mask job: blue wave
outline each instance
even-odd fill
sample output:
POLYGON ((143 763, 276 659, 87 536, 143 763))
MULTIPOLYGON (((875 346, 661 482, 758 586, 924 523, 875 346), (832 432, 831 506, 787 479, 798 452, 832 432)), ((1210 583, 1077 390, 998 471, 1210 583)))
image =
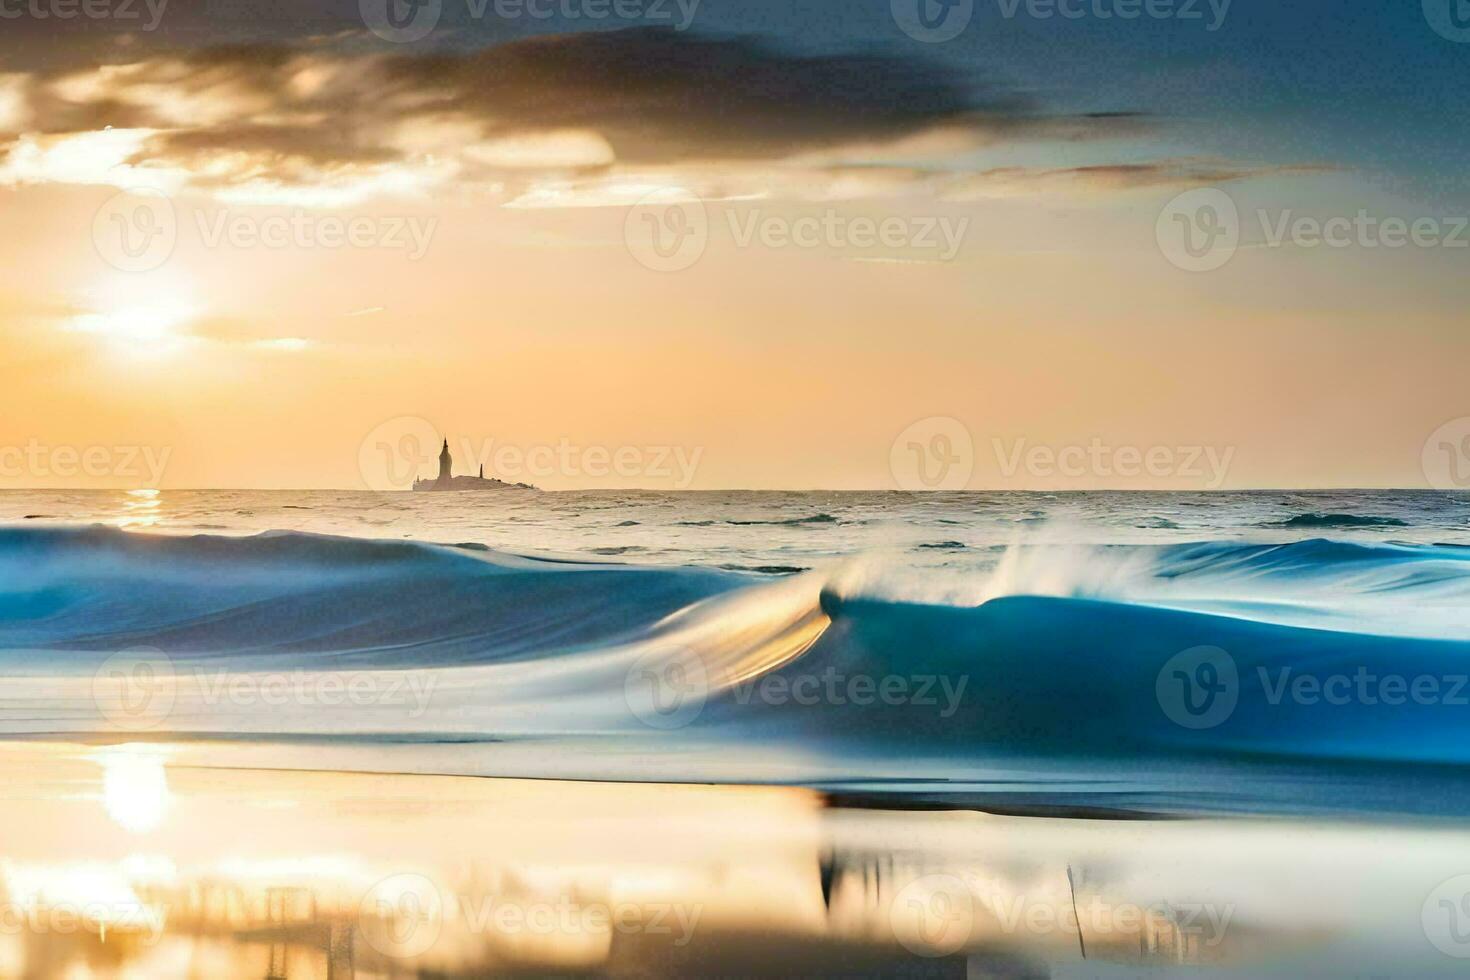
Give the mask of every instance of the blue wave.
POLYGON ((463 546, 374 541, 280 532, 244 538, 151 536, 102 528, 0 528, 0 666, 14 679, 0 705, 0 732, 115 734, 97 700, 96 672, 121 650, 153 650, 180 674, 177 703, 151 734, 187 736, 384 736, 464 739, 626 737, 648 740, 648 775, 671 779, 712 778, 691 746, 699 741, 785 753, 787 777, 818 784, 832 771, 808 760, 843 758, 844 771, 865 778, 955 779, 957 773, 1049 764, 1112 770, 1130 766, 1291 764, 1310 774, 1396 765, 1460 768, 1470 755, 1470 550, 1442 546, 1353 544, 1319 539, 1275 546, 1234 542, 1026 551, 1005 556, 978 600, 880 573, 855 584, 842 567, 782 577, 707 569, 546 560, 463 546), (181 680, 206 671, 430 673, 437 689, 412 716, 395 705, 255 705, 210 699, 181 680), (693 679, 698 702, 660 699, 664 675, 693 679), (1218 694, 1228 708, 1200 707, 1218 694))

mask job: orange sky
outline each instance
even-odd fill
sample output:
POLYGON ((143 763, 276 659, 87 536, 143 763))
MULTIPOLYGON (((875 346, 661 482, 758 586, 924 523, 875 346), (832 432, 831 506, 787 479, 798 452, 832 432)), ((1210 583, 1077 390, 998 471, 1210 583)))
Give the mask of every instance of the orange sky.
MULTIPOLYGON (((629 146, 614 125, 527 131, 466 144, 479 118, 453 114, 370 121, 407 149, 396 164, 354 161, 308 166, 318 147, 253 170, 246 142, 199 154, 149 140, 222 126, 231 110, 273 119, 302 108, 252 90, 261 69, 199 79, 143 61, 124 71, 9 77, 12 143, 0 168, 7 234, 0 244, 0 447, 28 449, 43 464, 0 465, 0 486, 146 486, 134 470, 79 473, 55 462, 56 449, 146 447, 167 462, 156 482, 163 487, 363 487, 362 446, 385 421, 420 418, 453 440, 463 474, 475 470, 464 446, 678 447, 699 465, 689 474, 541 472, 532 481, 546 487, 885 489, 902 484, 890 465, 895 436, 923 418, 957 419, 973 441, 971 488, 1422 486, 1425 438, 1466 411, 1463 253, 1448 249, 1266 247, 1255 213, 1423 215, 1424 203, 1388 194, 1366 177, 1330 167, 1233 165, 1122 130, 1082 141, 1038 123, 1028 152, 1056 166, 1002 167, 1007 149, 962 114, 918 121, 901 134, 832 133, 830 145, 611 165, 597 155, 657 157, 657 146, 629 146), (1243 246, 1221 270, 1181 270, 1159 245, 1159 214, 1178 193, 1206 185, 1227 187, 1240 208, 1243 246), (1099 442, 1112 449, 1209 448, 1231 457, 1222 477, 1006 471, 1004 456, 1022 446, 1059 449, 1099 442), (701 252, 687 268, 650 269, 639 220, 684 220, 645 196, 680 187, 702 198, 701 252), (157 115, 144 128, 43 133, 42 115, 106 96, 157 115), (115 196, 137 186, 159 188, 172 239, 162 261, 118 251, 119 234, 143 234, 137 198, 115 196), (1152 159, 1145 170, 1072 171, 1082 145, 1097 159, 1152 159), (873 240, 854 219, 891 226, 893 240, 873 240)), ((328 90, 342 63, 300 63, 283 91, 328 90)))

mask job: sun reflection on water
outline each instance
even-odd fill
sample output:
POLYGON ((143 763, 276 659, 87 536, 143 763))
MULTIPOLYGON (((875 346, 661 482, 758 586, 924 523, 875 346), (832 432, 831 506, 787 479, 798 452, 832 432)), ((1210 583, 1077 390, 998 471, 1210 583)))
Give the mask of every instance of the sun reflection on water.
POLYGON ((167 815, 172 799, 168 784, 163 754, 147 745, 121 745, 109 749, 93 757, 103 768, 102 798, 105 809, 116 824, 135 833, 146 833, 158 828, 167 815))
POLYGON ((126 491, 122 503, 122 513, 111 522, 116 526, 123 529, 147 529, 156 526, 162 517, 162 501, 161 492, 157 489, 137 489, 126 491))

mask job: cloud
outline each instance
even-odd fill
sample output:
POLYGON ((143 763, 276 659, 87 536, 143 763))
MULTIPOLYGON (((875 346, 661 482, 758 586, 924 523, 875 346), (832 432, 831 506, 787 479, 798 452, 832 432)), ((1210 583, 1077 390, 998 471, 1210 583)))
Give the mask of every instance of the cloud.
POLYGON ((946 200, 965 201, 1034 195, 1041 192, 1086 195, 1145 189, 1190 189, 1267 176, 1300 176, 1333 172, 1336 168, 1324 164, 1248 165, 1208 158, 1173 158, 1139 163, 1105 164, 1066 168, 998 168, 967 175, 948 182, 940 193, 946 200))
POLYGON ((7 75, 0 79, 0 123, 13 133, 0 164, 0 181, 147 184, 200 189, 227 200, 333 206, 372 196, 464 188, 503 194, 506 200, 567 196, 567 189, 644 181, 728 181, 742 193, 822 193, 840 168, 850 188, 869 181, 894 183, 894 160, 954 155, 999 142, 1136 136, 1148 122, 1137 112, 1065 114, 914 53, 795 54, 755 37, 702 38, 662 27, 536 37, 467 51, 368 52, 327 42, 261 43, 137 55, 130 61, 7 75), (859 175, 860 166, 888 164, 887 176, 859 175))
POLYGON ((470 50, 428 50, 386 54, 320 39, 160 51, 130 61, 0 75, 0 162, 0 183, 58 182, 201 191, 229 203, 341 207, 375 197, 471 193, 520 208, 620 205, 672 184, 709 199, 771 198, 841 200, 923 194, 957 202, 1039 194, 1092 196, 1141 189, 1210 186, 1259 176, 1320 173, 1330 167, 1249 165, 1206 157, 1049 168, 966 169, 980 149, 1029 142, 1138 141, 1152 132, 1153 121, 1138 110, 1069 114, 913 53, 796 54, 753 37, 707 38, 658 27, 537 37, 470 50))

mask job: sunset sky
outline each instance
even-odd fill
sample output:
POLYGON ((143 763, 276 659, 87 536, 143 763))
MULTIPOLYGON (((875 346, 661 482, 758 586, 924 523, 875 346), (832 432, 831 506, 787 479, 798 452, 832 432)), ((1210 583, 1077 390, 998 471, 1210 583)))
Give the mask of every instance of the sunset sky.
MULTIPOLYGON (((167 447, 163 487, 360 487, 363 440, 394 418, 426 419, 454 443, 698 448, 693 487, 891 489, 890 451, 898 434, 926 417, 958 419, 975 441, 972 488, 1201 487, 1198 479, 1005 473, 994 445, 1214 447, 1234 452, 1225 487, 1425 486, 1420 455, 1431 432, 1469 411, 1470 131, 1463 108, 1470 47, 1438 32, 1419 3, 1235 1, 1224 20, 1143 19, 1036 17, 999 0, 977 0, 970 24, 946 42, 910 38, 885 0, 715 2, 668 4, 640 18, 568 19, 586 4, 559 0, 553 17, 505 16, 449 0, 423 39, 391 42, 366 29, 357 3, 174 2, 150 32, 127 20, 7 20, 0 48, 0 446, 167 447), (1238 207, 1240 248, 1221 269, 1189 272, 1160 244, 1166 206, 1183 191, 1224 190, 1238 207), (1300 217, 1354 219, 1422 224, 1450 241, 1389 247, 1358 233, 1344 246, 1271 241, 1271 230, 1300 217), (703 216, 699 255, 651 260, 637 238, 695 199, 703 216), (130 254, 119 234, 149 235, 160 216, 169 227, 166 254, 130 254), (821 227, 812 244, 790 242, 794 228, 821 227)), ((0 486, 124 486, 127 478, 4 472, 0 486)), ((552 473, 541 486, 672 486, 665 477, 552 473)))

